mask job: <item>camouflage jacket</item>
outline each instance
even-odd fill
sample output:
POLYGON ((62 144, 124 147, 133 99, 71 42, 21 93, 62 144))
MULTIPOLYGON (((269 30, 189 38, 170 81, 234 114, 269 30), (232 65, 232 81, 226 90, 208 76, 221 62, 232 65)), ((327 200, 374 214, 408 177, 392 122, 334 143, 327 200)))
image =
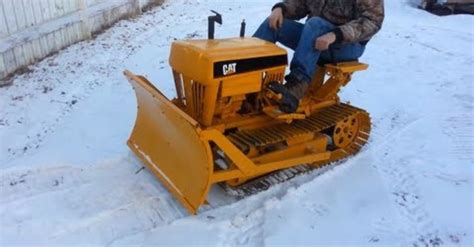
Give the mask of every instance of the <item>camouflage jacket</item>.
POLYGON ((282 3, 276 4, 274 8, 282 7, 285 18, 297 20, 307 17, 321 17, 338 26, 334 31, 336 34, 338 42, 361 42, 370 40, 381 28, 384 17, 384 7, 383 0, 284 0, 282 3))

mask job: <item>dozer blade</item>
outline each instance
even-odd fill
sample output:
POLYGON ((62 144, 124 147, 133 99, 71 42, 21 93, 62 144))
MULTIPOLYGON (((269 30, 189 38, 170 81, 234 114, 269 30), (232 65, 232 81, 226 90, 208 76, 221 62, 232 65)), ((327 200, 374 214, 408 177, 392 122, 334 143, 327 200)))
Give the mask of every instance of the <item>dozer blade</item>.
POLYGON ((146 166, 191 213, 195 214, 199 206, 204 203, 211 184, 211 177, 213 169, 212 153, 208 142, 201 140, 200 135, 201 131, 197 122, 169 100, 144 77, 134 75, 128 71, 123 72, 135 90, 138 106, 138 111, 135 126, 127 144, 146 166))

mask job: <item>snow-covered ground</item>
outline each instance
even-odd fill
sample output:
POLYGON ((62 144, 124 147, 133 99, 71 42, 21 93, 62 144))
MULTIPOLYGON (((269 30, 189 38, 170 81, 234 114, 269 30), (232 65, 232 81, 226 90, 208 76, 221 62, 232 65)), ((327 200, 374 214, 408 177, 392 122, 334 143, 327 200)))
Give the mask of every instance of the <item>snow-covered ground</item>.
POLYGON ((247 19, 249 33, 265 18, 275 1, 172 0, 134 20, 122 21, 95 39, 74 45, 32 67, 33 72, 15 77, 13 86, 0 89, 0 245, 67 245, 156 246, 180 244, 230 246, 294 245, 453 246, 473 246, 474 84, 474 18, 470 16, 437 17, 416 9, 402 0, 385 0, 387 15, 383 30, 370 44, 362 60, 372 65, 368 71, 359 73, 342 93, 343 99, 368 110, 373 118, 373 133, 369 144, 359 155, 323 173, 305 175, 256 195, 240 200, 226 196, 220 188, 214 188, 209 199, 210 205, 203 208, 198 216, 190 216, 148 171, 137 172, 142 166, 125 144, 135 119, 136 109, 134 94, 121 72, 126 68, 148 77, 171 98, 174 94, 174 86, 167 60, 170 44, 174 39, 204 38, 207 33, 207 10, 214 9, 224 14, 224 27, 217 27, 217 37, 237 36, 241 19, 247 19))

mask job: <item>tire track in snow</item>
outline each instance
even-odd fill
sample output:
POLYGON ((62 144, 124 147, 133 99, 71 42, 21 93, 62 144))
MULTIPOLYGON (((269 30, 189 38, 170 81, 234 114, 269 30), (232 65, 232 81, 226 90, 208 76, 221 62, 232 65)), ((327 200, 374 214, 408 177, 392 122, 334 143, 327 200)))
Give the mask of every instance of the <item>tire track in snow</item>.
POLYGON ((264 233, 263 226, 265 218, 265 209, 258 209, 248 213, 236 216, 231 220, 231 227, 235 230, 232 234, 228 234, 225 239, 224 244, 230 246, 234 245, 255 246, 264 246, 264 233))
POLYGON ((91 183, 91 179, 81 174, 88 171, 82 168, 62 166, 63 167, 52 167, 35 169, 33 170, 29 169, 21 171, 15 171, 15 170, 8 172, 2 171, 0 177, 0 203, 6 204, 20 200, 25 200, 33 197, 56 192, 87 185, 91 183))
POLYGON ((469 162, 470 164, 474 163, 474 150, 473 145, 474 135, 473 120, 472 120, 474 116, 469 116, 451 117, 446 120, 446 132, 448 132, 448 135, 452 136, 454 142, 452 146, 451 153, 460 158, 460 160, 469 162))
MULTIPOLYGON (((418 190, 417 179, 409 167, 412 158, 417 157, 405 154, 399 155, 399 152, 393 149, 399 148, 397 143, 409 143, 410 136, 408 134, 412 128, 419 128, 417 123, 423 119, 411 119, 399 112, 395 112, 391 122, 392 131, 385 135, 377 133, 377 128, 374 132, 377 139, 382 141, 369 150, 375 158, 376 162, 376 167, 387 182, 386 184, 390 189, 395 208, 397 208, 403 220, 407 224, 401 224, 399 229, 393 229, 390 222, 383 220, 375 223, 374 227, 383 234, 389 231, 395 231, 399 232, 401 236, 405 236, 405 246, 438 246, 444 243, 438 235, 438 232, 431 217, 425 209, 425 206, 418 190)), ((408 145, 401 145, 408 149, 408 145)))
POLYGON ((55 127, 79 105, 99 88, 105 85, 110 80, 117 80, 118 76, 111 76, 109 72, 117 70, 111 57, 103 54, 116 52, 109 46, 100 46, 101 39, 94 41, 85 41, 71 47, 58 54, 53 56, 38 64, 37 69, 29 74, 16 77, 13 87, 4 89, 11 99, 5 99, 10 103, 3 113, 3 121, 10 123, 4 127, 18 129, 26 134, 17 137, 16 143, 4 147, 0 151, 5 152, 5 156, 9 156, 7 161, 27 153, 40 147, 48 135, 55 132, 55 127), (36 107, 48 105, 49 110, 48 114, 40 116, 34 111, 36 107), (102 54, 101 59, 92 59, 87 62, 81 62, 82 57, 93 57, 98 54, 102 54), (54 75, 48 68, 50 63, 55 63, 54 75), (48 87, 51 91, 40 93, 41 87, 48 87), (78 80, 76 73, 84 75, 78 80), (32 88, 36 85, 41 85, 39 89, 32 88), (101 80, 98 78, 109 78, 109 80, 101 80), (70 59, 73 56, 78 56, 74 60, 70 59), (32 95, 26 96, 25 93, 29 94, 33 91, 32 95), (22 137, 21 143, 18 137, 22 137), (104 56, 106 61, 102 61, 104 56))
MULTIPOLYGON (((135 173, 140 167, 137 160, 131 161, 128 157, 87 167, 82 169, 67 166, 38 168, 34 170, 25 170, 11 169, 7 172, 3 171, 1 177, 2 178, 0 216, 4 233, 0 238, 3 243, 17 243, 21 241, 28 241, 32 232, 39 232, 43 233, 40 239, 34 239, 37 241, 71 244, 85 243, 89 244, 94 243, 99 244, 113 242, 116 238, 152 229, 158 226, 166 225, 177 219, 187 216, 187 213, 155 179, 152 175, 146 172, 135 173), (17 183, 11 183, 19 179, 25 182, 17 183)), ((23 244, 34 244, 25 242, 23 244)))
POLYGON ((85 242, 91 243, 90 239, 97 240, 92 242, 111 244, 117 239, 125 235, 132 235, 144 231, 148 231, 157 227, 166 225, 180 218, 185 217, 186 213, 178 208, 172 201, 168 194, 161 196, 153 196, 146 198, 138 198, 132 202, 113 209, 103 211, 90 217, 77 222, 72 223, 63 230, 58 231, 52 234, 51 240, 54 242, 60 242, 71 243, 71 235, 73 239, 79 236, 88 236, 89 240, 85 242))

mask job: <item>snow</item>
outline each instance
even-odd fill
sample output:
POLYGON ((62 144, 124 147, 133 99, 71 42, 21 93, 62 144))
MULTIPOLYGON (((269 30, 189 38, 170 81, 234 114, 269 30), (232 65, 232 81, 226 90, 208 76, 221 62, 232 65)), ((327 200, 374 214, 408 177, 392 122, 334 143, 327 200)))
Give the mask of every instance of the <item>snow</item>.
POLYGON ((340 165, 300 177, 261 193, 239 200, 228 196, 218 187, 213 188, 209 198, 210 205, 203 207, 197 216, 191 216, 148 171, 139 171, 142 166, 125 144, 135 121, 136 103, 133 91, 122 74, 125 68, 149 78, 169 97, 174 97, 174 85, 167 61, 170 44, 175 39, 206 37, 208 9, 215 9, 224 15, 224 25, 217 28, 216 37, 237 36, 241 20, 245 17, 250 34, 265 17, 275 1, 261 1, 178 0, 170 1, 136 19, 121 22, 93 40, 76 44, 31 67, 32 72, 15 77, 13 86, 0 89, 0 242, 2 246, 34 245, 55 246, 75 245, 146 246, 205 245, 220 246, 305 245, 438 246, 473 246, 474 88, 474 41, 474 18, 466 15, 440 17, 424 12, 403 1, 386 0, 387 17, 383 29, 369 45, 362 61, 370 64, 369 70, 355 75, 353 81, 342 91, 342 98, 369 111, 373 120, 373 132, 369 143, 360 154, 340 165))

